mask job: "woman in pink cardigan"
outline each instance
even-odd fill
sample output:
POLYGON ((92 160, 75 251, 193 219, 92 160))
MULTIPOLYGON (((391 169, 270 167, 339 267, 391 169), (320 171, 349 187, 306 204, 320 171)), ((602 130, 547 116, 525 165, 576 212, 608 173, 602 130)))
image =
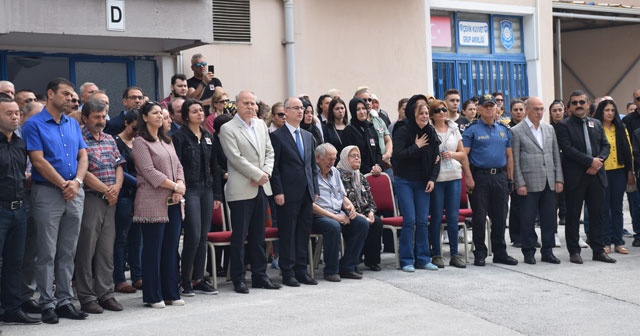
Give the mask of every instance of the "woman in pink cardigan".
POLYGON ((133 222, 141 224, 143 239, 142 264, 143 276, 143 303, 153 308, 164 308, 165 304, 172 305, 184 305, 178 290, 178 249, 182 217, 180 204, 185 191, 183 168, 179 160, 163 125, 162 107, 154 101, 146 104, 141 108, 138 123, 138 136, 133 141, 133 155, 138 178, 133 222))

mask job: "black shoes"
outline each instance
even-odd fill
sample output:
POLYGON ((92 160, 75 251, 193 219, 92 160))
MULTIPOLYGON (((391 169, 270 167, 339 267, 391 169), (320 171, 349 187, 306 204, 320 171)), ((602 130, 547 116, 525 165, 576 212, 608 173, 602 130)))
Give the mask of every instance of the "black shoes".
POLYGON ((530 255, 532 256, 524 256, 524 262, 527 264, 535 265, 536 264, 536 260, 534 255, 530 255))
POLYGON ((486 265, 485 258, 481 257, 479 257, 474 259, 474 265, 477 266, 484 266, 486 265))
POLYGON ((35 300, 31 299, 26 301, 21 304, 22 311, 26 313, 35 314, 39 314, 41 313, 41 309, 37 302, 35 300))
POLYGON ((365 266, 366 266, 372 271, 381 271, 381 267, 377 264, 365 264, 365 266))
POLYGON ((358 280, 362 279, 362 275, 359 274, 354 271, 347 272, 343 271, 339 273, 341 279, 354 279, 358 280))
POLYGON ((597 261, 599 261, 607 263, 614 263, 618 262, 614 259, 608 256, 606 253, 602 252, 603 253, 596 254, 595 253, 592 259, 592 260, 597 261))
POLYGON ((259 279, 256 279, 252 281, 252 287, 255 288, 260 288, 276 290, 281 288, 282 286, 278 284, 273 283, 270 278, 265 276, 259 279))
POLYGON ((56 324, 60 321, 56 313, 53 308, 47 308, 43 310, 42 311, 42 322, 49 324, 56 324))
POLYGON ((632 241, 632 246, 636 247, 640 247, 640 238, 634 238, 633 243, 632 241))
POLYGON ((541 261, 544 262, 555 264, 560 264, 561 262, 555 255, 551 254, 547 255, 543 255, 541 258, 541 261))
POLYGON ((498 256, 494 255, 493 259, 493 263, 497 263, 502 264, 509 265, 513 266, 518 264, 518 261, 514 258, 510 256, 505 254, 506 255, 502 255, 498 256))
POLYGON ((41 324, 41 320, 33 318, 24 313, 21 309, 11 313, 6 311, 3 315, 2 320, 5 324, 23 324, 32 325, 41 324))
POLYGON ((297 275, 295 278, 298 282, 303 284, 310 285, 317 285, 318 283, 315 279, 311 278, 308 274, 304 274, 302 275, 297 275))
POLYGON ((283 284, 290 287, 300 287, 300 283, 293 277, 289 276, 285 277, 283 277, 283 284))
POLYGON ((249 289, 245 281, 240 281, 238 282, 234 282, 234 291, 237 293, 243 294, 247 294, 249 293, 249 289))
MULTIPOLYGON (((76 320, 82 320, 86 319, 87 316, 88 318, 88 314, 83 312, 78 311, 72 303, 69 303, 64 305, 56 308, 55 312, 59 318, 66 318, 76 320)), ((44 317, 43 320, 44 322, 44 317)))
POLYGON ((579 264, 583 264, 583 261, 580 255, 581 254, 575 253, 570 255, 570 262, 572 263, 579 264))

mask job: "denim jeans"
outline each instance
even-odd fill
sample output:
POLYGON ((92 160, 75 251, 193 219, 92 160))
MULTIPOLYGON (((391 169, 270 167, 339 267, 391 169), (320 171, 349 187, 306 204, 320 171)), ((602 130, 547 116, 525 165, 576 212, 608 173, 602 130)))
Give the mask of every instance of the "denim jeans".
POLYGON ((435 187, 431 194, 431 218, 429 226, 429 238, 431 246, 431 256, 441 256, 440 231, 442 220, 443 209, 446 209, 447 229, 450 245, 450 253, 452 257, 458 255, 458 218, 460 203, 461 183, 460 179, 450 181, 436 182, 435 187))
POLYGON ((142 279, 141 257, 142 247, 142 235, 139 223, 132 223, 132 216, 134 199, 127 197, 120 197, 116 205, 115 223, 116 231, 116 237, 114 247, 114 270, 113 274, 114 284, 118 284, 126 281, 125 274, 125 259, 129 263, 132 282, 142 279))
POLYGON ((364 245, 369 229, 369 224, 365 218, 357 216, 346 225, 342 225, 335 220, 324 216, 313 215, 312 230, 323 235, 323 252, 325 265, 324 272, 325 277, 340 272, 351 272, 355 271, 360 253, 364 245), (344 255, 339 260, 339 245, 341 232, 344 239, 344 255))
POLYGON ((431 262, 429 247, 428 230, 428 221, 430 202, 430 194, 425 191, 426 183, 422 182, 409 180, 396 176, 394 180, 394 186, 400 209, 403 219, 403 225, 399 240, 399 255, 401 267, 414 264, 422 266, 431 262), (414 248, 414 238, 415 240, 415 251, 414 248))
POLYGON ((211 226, 211 220, 213 208, 213 190, 204 183, 193 184, 188 186, 185 196, 185 218, 183 223, 184 233, 184 237, 181 262, 181 282, 186 283, 192 280, 199 281, 203 279, 205 267, 207 236, 211 226))
POLYGON ((26 216, 24 208, 12 210, 0 208, 0 250, 2 258, 2 277, 0 283, 1 303, 5 311, 13 313, 20 309, 21 302, 20 295, 20 289, 22 278, 21 268, 25 246, 26 232, 26 216))
POLYGON ((603 219, 602 223, 603 237, 603 242, 605 246, 616 245, 622 245, 623 227, 623 214, 622 210, 623 204, 623 197, 626 190, 627 178, 627 171, 623 167, 622 169, 608 170, 606 171, 608 186, 605 190, 605 201, 603 211, 603 219))

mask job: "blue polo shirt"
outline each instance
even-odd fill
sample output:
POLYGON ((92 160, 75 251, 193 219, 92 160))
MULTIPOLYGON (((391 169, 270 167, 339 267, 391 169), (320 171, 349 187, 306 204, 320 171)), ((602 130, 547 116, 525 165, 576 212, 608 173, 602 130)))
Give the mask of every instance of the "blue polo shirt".
POLYGON ((507 163, 506 154, 505 152, 506 148, 511 148, 511 138, 510 131, 507 126, 497 122, 492 125, 488 125, 481 120, 483 119, 479 119, 467 127, 462 136, 463 146, 470 149, 469 155, 470 165, 485 169, 506 167, 507 163))
MULTIPOLYGON (((77 157, 79 150, 87 147, 82 135, 78 122, 74 119, 63 114, 59 123, 56 122, 45 107, 41 112, 28 119, 25 123, 22 130, 27 146, 27 151, 42 151, 45 160, 49 162, 58 173, 66 180, 73 180, 76 176, 78 162, 77 157)), ((32 170, 32 180, 35 182, 49 182, 35 169, 32 170)))

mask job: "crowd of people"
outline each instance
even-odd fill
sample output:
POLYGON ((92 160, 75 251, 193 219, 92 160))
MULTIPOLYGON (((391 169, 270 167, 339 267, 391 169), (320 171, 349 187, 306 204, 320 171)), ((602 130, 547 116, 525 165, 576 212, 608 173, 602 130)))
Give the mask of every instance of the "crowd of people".
MULTIPOLYGON (((434 270, 445 268, 440 229, 445 221, 451 267, 464 268, 468 265, 458 252, 461 193, 469 194, 475 266, 484 266, 490 251, 496 264, 517 265, 519 261, 507 253, 506 226, 513 246, 520 248, 526 264, 535 264, 538 247, 542 262, 561 264, 552 249, 561 245, 557 235, 558 225, 563 225, 571 263, 582 264, 581 248, 592 247, 592 260, 613 263, 610 253, 629 254, 624 241, 622 202, 627 192, 635 235, 632 246, 640 246, 640 199, 635 181, 640 162, 640 110, 634 104, 623 119, 611 97, 597 98, 593 105, 585 93, 576 89, 565 102, 556 99, 549 105, 549 123, 544 122, 545 104, 539 97, 522 97, 511 101, 507 110, 502 92, 474 97, 461 103, 460 92, 451 88, 440 98, 419 93, 398 101, 398 118, 393 122, 369 87, 358 88, 350 99, 334 88, 319 97, 315 106, 308 95, 295 96, 269 106, 250 91, 241 91, 232 102, 201 53, 191 57, 193 77, 177 74, 171 78, 171 94, 160 102, 149 101, 142 88, 131 86, 122 91, 124 110, 109 120, 109 97, 95 83, 83 83, 76 94, 73 83, 60 77, 48 83, 44 97, 39 100, 32 90, 16 90, 11 82, 0 80, 0 200, 1 300, 4 323, 58 323, 59 318, 82 320, 90 314, 124 310, 113 294, 143 292, 143 304, 152 308, 186 304, 182 297, 218 294, 217 285, 210 283, 206 272, 229 273, 235 293, 249 294, 245 271, 250 264, 252 288, 276 289, 319 284, 310 274, 308 242, 312 234, 322 234, 324 280, 362 279, 364 269, 380 271, 383 236, 382 217, 392 215, 378 211, 367 175, 390 177, 402 219, 398 253, 401 271, 434 270), (212 228, 212 213, 221 207, 233 230, 219 269, 207 269, 207 237, 212 228), (278 228, 278 242, 268 254, 265 248, 265 223, 278 228), (282 286, 267 275, 268 266, 281 270, 282 286), (579 235, 582 212, 586 242, 579 235), (81 309, 72 303, 76 295, 81 309), (490 222, 490 238, 485 236, 490 222)), ((640 103, 640 89, 633 93, 634 103, 640 103)))

